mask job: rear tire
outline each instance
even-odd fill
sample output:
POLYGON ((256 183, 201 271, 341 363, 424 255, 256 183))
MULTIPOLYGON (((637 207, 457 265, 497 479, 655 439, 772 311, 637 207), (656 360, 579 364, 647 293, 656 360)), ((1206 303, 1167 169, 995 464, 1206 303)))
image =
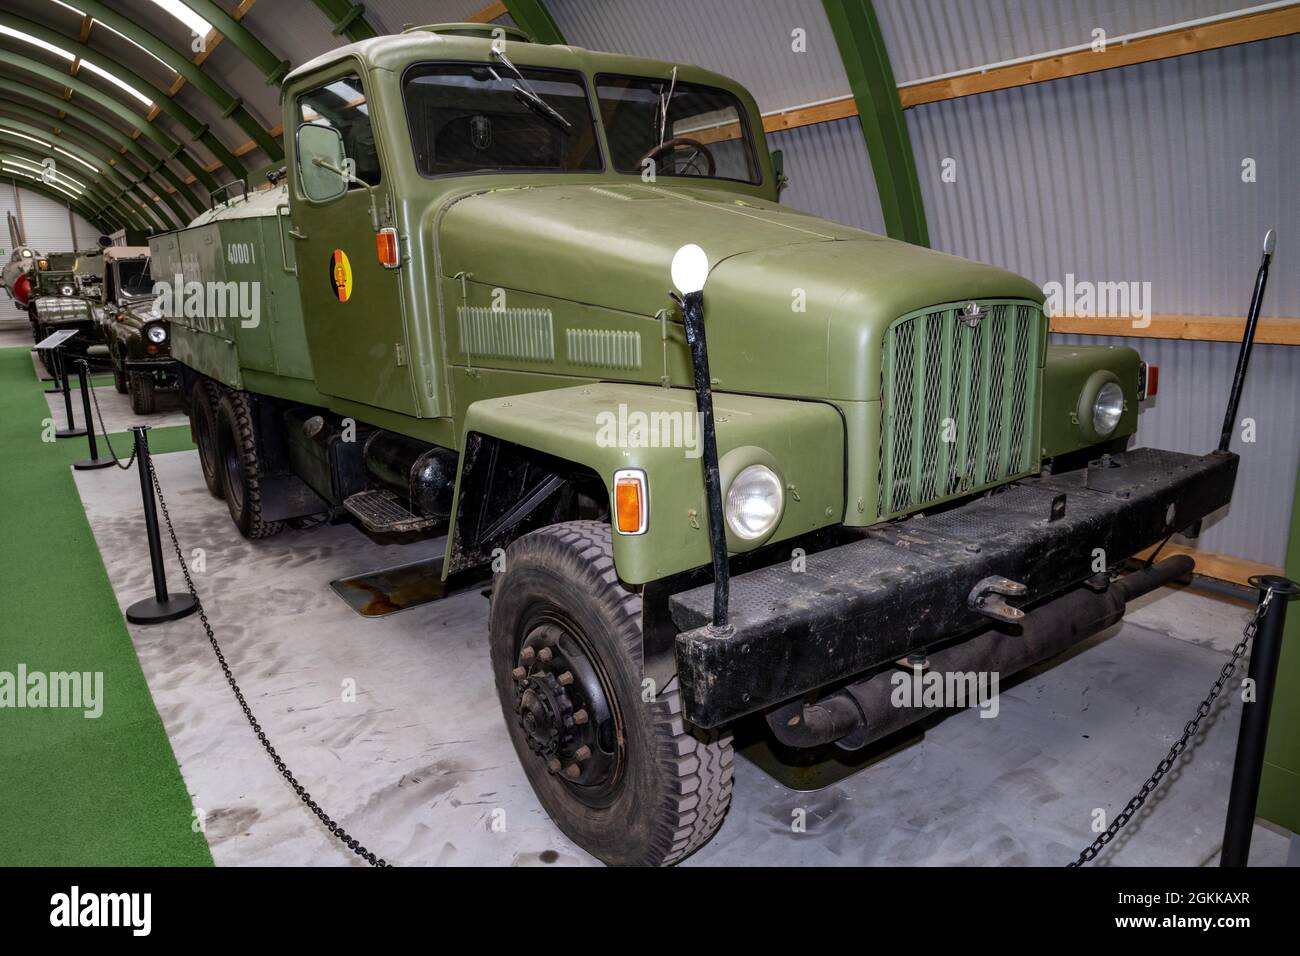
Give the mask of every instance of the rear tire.
POLYGON ((506 569, 494 584, 489 623, 491 659, 498 693, 511 740, 536 795, 557 826, 581 847, 609 865, 665 865, 678 862, 707 842, 721 825, 731 799, 733 758, 730 731, 706 732, 686 723, 675 678, 649 702, 643 701, 641 596, 618 581, 614 566, 610 525, 594 521, 571 521, 542 529, 516 540, 506 555, 506 569))
POLYGON ((200 463, 205 483, 210 493, 217 498, 225 498, 223 471, 217 447, 217 433, 216 412, 219 401, 219 388, 207 380, 200 380, 194 385, 190 402, 190 417, 191 433, 198 450, 200 463))
POLYGON ((227 504, 234 522, 244 536, 251 539, 268 537, 282 531, 285 523, 278 521, 264 521, 261 515, 261 502, 255 432, 252 413, 247 396, 240 392, 225 392, 218 405, 216 419, 216 444, 227 504))
POLYGON ((138 415, 146 415, 154 413, 156 406, 154 382, 152 374, 132 372, 127 374, 131 406, 134 413, 138 415))

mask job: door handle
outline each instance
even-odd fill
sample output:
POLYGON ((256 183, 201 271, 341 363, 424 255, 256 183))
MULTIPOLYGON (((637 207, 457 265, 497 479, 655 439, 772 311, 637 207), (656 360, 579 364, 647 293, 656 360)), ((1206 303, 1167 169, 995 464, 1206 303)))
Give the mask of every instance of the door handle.
POLYGON ((302 232, 295 226, 291 226, 288 231, 288 235, 295 239, 304 240, 308 238, 306 234, 302 232))

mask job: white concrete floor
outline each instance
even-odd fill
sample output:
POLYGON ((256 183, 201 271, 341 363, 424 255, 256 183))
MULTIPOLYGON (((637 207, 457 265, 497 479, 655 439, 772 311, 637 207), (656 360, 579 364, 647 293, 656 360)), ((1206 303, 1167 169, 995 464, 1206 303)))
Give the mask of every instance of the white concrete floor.
MULTIPOLYGON (((325 526, 248 543, 234 530, 223 503, 206 493, 194 451, 158 456, 155 464, 186 555, 204 567, 194 575, 216 634, 265 731, 301 781, 346 830, 394 864, 594 864, 545 817, 518 766, 495 701, 485 639, 487 601, 476 591, 379 619, 361 619, 328 589, 329 580, 441 553, 441 540, 404 548, 378 545, 350 526, 325 526)), ((1061 865, 1091 840, 1094 808, 1117 813, 1147 777, 1212 683, 1243 623, 1243 609, 1198 595, 1165 590, 1147 598, 1129 621, 1010 686, 1004 684, 996 720, 967 711, 940 721, 917 743, 827 789, 807 795, 788 790, 738 757, 734 805, 718 836, 685 865, 1021 865, 1061 865), (806 832, 792 831, 798 810, 806 812, 806 832)), ((197 617, 168 624, 129 629, 188 786, 203 813, 214 858, 222 865, 359 865, 305 810, 262 752, 223 679, 197 617)), ((1213 865, 1217 860, 1240 705, 1230 694, 1206 721, 1204 733, 1145 808, 1095 865, 1213 865)), ((108 469, 75 475, 85 508, 122 607, 151 592, 136 474, 108 469)), ((1291 835, 1257 824, 1252 864, 1284 865, 1291 835)), ((169 558, 173 591, 182 583, 169 558)))
MULTIPOLYGON (((159 390, 156 394, 156 412, 139 416, 131 410, 128 396, 118 393, 113 385, 94 387, 94 402, 98 403, 98 416, 92 402, 92 416, 102 417, 103 427, 111 434, 127 430, 133 426, 147 424, 154 428, 178 425, 188 425, 188 418, 180 407, 180 398, 174 390, 159 390)), ((67 415, 63 394, 59 392, 45 394, 52 417, 59 427, 65 426, 67 415)), ((79 428, 85 427, 82 399, 77 379, 72 378, 70 396, 73 409, 73 418, 79 428)), ((118 448, 119 455, 125 454, 118 448)))

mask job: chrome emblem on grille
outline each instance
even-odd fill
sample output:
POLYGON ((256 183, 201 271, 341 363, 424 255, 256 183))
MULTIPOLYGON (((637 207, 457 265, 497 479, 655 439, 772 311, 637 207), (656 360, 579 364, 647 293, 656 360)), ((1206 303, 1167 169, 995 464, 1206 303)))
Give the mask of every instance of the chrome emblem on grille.
POLYGON ((973 329, 978 327, 987 314, 985 310, 981 308, 979 304, 973 301, 969 301, 959 313, 959 318, 964 324, 973 329))

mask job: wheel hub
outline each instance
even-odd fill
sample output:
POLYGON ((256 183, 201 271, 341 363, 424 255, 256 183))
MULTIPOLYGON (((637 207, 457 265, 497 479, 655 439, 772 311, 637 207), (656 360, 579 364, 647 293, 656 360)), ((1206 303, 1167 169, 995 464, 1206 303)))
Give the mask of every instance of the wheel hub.
POLYGON ((547 623, 530 630, 522 644, 512 674, 516 690, 515 710, 531 751, 546 764, 548 771, 579 787, 597 787, 609 782, 617 765, 617 736, 607 697, 598 676, 579 641, 559 626, 547 623))

